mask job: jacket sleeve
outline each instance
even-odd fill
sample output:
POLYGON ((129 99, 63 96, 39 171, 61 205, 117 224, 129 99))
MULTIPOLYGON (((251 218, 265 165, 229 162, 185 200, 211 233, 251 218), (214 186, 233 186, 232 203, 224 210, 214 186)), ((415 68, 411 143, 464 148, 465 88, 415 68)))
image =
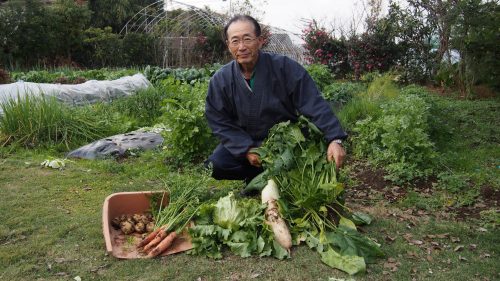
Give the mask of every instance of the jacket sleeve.
POLYGON ((291 64, 287 69, 294 69, 291 71, 292 79, 292 87, 291 91, 292 95, 292 100, 299 112, 301 114, 308 118, 323 132, 325 139, 328 143, 335 139, 346 139, 347 135, 342 128, 340 122, 333 112, 330 106, 322 96, 312 78, 304 68, 294 61, 288 60, 286 64, 291 64))
POLYGON ((206 100, 205 113, 208 124, 214 135, 220 139, 222 145, 232 154, 236 157, 244 157, 250 148, 254 145, 251 137, 237 124, 233 106, 228 97, 227 93, 228 89, 223 87, 220 82, 220 78, 214 76, 210 81, 206 100))

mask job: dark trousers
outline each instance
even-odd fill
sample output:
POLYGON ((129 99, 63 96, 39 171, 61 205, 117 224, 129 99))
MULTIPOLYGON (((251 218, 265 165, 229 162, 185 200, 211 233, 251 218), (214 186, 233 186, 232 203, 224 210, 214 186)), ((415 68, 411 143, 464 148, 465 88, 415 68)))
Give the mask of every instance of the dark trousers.
POLYGON ((233 156, 223 145, 219 144, 212 154, 208 159, 205 164, 207 166, 211 164, 213 170, 212 177, 219 180, 223 179, 232 180, 244 180, 248 183, 252 179, 264 170, 261 168, 250 165, 249 161, 244 157, 238 158, 233 156))

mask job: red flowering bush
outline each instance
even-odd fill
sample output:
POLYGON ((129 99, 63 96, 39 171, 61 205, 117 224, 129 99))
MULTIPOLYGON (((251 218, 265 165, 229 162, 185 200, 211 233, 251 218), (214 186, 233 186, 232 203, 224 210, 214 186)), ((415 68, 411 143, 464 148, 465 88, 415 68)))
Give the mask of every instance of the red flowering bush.
POLYGON ((390 35, 390 31, 383 27, 388 26, 379 23, 370 28, 365 32, 359 36, 354 36, 350 38, 348 42, 349 56, 349 63, 357 80, 364 73, 376 71, 379 72, 383 72, 387 71, 396 64, 400 53, 398 46, 394 41, 394 36, 390 35))
POLYGON ((206 28, 202 31, 199 31, 197 35, 196 40, 193 51, 198 60, 198 64, 201 65, 208 64, 220 61, 225 61, 227 56, 227 49, 224 41, 221 36, 222 32, 222 28, 214 26, 206 28))
POLYGON ((376 24, 360 35, 354 35, 348 40, 335 38, 331 32, 327 32, 324 27, 318 27, 317 23, 313 20, 303 32, 303 38, 308 57, 307 58, 309 63, 316 63, 326 65, 338 79, 351 74, 358 80, 363 73, 375 71, 382 72, 387 71, 396 64, 399 57, 399 50, 390 31, 384 28, 385 24, 376 24))
POLYGON ((309 63, 316 63, 326 65, 332 72, 332 73, 338 77, 344 77, 350 70, 348 62, 347 48, 344 40, 335 38, 331 33, 326 31, 324 27, 318 27, 317 23, 313 20, 303 32, 303 36, 302 37, 305 42, 304 46, 306 50, 307 59, 309 63))

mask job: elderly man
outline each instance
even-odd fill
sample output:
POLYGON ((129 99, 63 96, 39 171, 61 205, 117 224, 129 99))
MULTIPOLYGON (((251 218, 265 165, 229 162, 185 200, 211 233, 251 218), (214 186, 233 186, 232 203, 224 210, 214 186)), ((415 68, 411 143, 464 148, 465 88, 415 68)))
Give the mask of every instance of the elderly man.
POLYGON ((345 153, 341 143, 347 136, 327 102, 323 99, 312 78, 300 64, 286 56, 261 52, 263 41, 260 24, 252 16, 236 15, 225 25, 224 34, 228 48, 234 60, 222 67, 211 79, 206 100, 206 117, 213 133, 220 139, 220 143, 208 160, 213 169, 213 177, 217 179, 235 179, 249 181, 262 171, 259 155, 250 152, 251 148, 258 147, 267 136, 270 128, 277 123, 290 120, 296 122, 300 114, 310 119, 324 134, 325 139, 329 144, 326 157, 330 161, 335 161, 338 168, 342 165, 345 153))

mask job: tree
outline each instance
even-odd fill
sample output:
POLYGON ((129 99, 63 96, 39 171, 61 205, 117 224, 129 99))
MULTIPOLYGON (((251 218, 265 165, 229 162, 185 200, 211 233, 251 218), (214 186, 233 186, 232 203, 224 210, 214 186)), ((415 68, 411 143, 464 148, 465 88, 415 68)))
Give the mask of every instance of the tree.
POLYGON ((71 63, 73 55, 78 52, 81 52, 83 47, 82 43, 84 36, 84 31, 89 25, 91 14, 87 7, 76 3, 72 0, 58 0, 53 8, 55 23, 51 32, 56 33, 55 36, 58 44, 57 51, 57 56, 63 57, 66 62, 71 63))
POLYGON ((116 33, 120 31, 127 21, 143 8, 156 1, 148 0, 88 0, 88 6, 92 13, 92 26, 94 27, 103 28, 109 26, 116 33))
POLYGON ((54 34, 50 32, 54 25, 54 14, 43 5, 40 1, 31 0, 27 0, 23 3, 13 4, 12 9, 19 17, 17 25, 11 38, 12 42, 15 42, 15 47, 12 55, 14 63, 23 66, 29 65, 37 63, 44 64, 48 63, 47 58, 54 56, 57 42, 54 34))
POLYGON ((451 48, 456 49, 460 55, 460 60, 458 63, 458 78, 459 86, 463 93, 469 95, 473 92, 472 87, 476 84, 480 83, 489 85, 497 90, 500 90, 500 51, 498 47, 500 43, 500 37, 498 32, 500 27, 500 5, 495 1, 467 0, 456 0, 457 4, 457 14, 456 21, 451 30, 451 48))

